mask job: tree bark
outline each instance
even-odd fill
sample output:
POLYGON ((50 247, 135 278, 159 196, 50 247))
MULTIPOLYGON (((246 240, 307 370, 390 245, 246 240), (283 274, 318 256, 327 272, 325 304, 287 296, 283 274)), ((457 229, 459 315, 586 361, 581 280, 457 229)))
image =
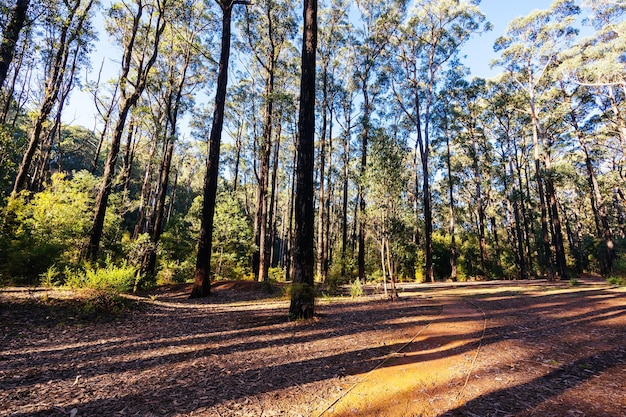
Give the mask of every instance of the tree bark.
POLYGON ((448 187, 449 197, 448 208, 449 220, 448 231, 451 237, 450 254, 450 262, 451 270, 450 279, 455 282, 457 278, 457 264, 456 260, 457 256, 457 252, 455 234, 455 215, 454 192, 454 187, 452 175, 451 160, 450 137, 448 130, 446 126, 445 138, 446 142, 446 163, 448 178, 448 187))
POLYGON ((51 65, 51 72, 47 78, 44 96, 40 106, 39 111, 33 125, 27 149, 22 158, 14 184, 12 194, 15 194, 22 190, 26 187, 28 175, 35 153, 39 145, 44 129, 44 124, 50 115, 57 100, 63 82, 64 82, 67 69, 67 64, 70 57, 70 46, 77 38, 82 30, 83 26, 89 15, 89 11, 94 1, 92 0, 86 6, 83 14, 79 16, 74 32, 69 31, 81 4, 81 1, 76 1, 72 8, 68 10, 68 15, 62 25, 58 42, 59 46, 55 52, 51 65))
MULTIPOLYGON (((109 197, 112 190, 113 179, 123 133, 128 115, 137 102, 146 86, 148 75, 157 57, 160 38, 166 25, 162 8, 158 13, 154 43, 149 59, 143 67, 143 62, 137 70, 137 78, 133 84, 135 90, 128 96, 124 87, 120 87, 122 99, 119 106, 119 112, 117 122, 113 132, 111 147, 106 159, 102 183, 96 201, 94 219, 86 255, 88 259, 95 260, 98 254, 104 226, 104 221, 109 197)), ((120 84, 127 84, 130 71, 131 60, 135 45, 135 36, 139 29, 140 20, 143 13, 143 8, 139 7, 133 21, 132 37, 125 48, 120 79, 120 84)))
POLYGON ((547 276, 548 281, 553 281, 555 277, 553 268, 551 242, 549 234, 548 217, 548 209, 546 201, 546 195, 544 189, 544 181, 541 166, 541 152, 539 142, 539 122, 536 115, 534 105, 534 99, 531 95, 531 101, 530 105, 531 109, 533 143, 533 149, 535 176, 540 201, 541 217, 541 225, 543 249, 545 259, 544 259, 547 276))
POLYGON ((327 111, 328 99, 328 75, 325 67, 322 76, 322 91, 323 97, 322 104, 322 121, 321 134, 319 144, 319 178, 318 201, 317 234, 317 245, 316 249, 317 261, 317 273, 318 277, 322 277, 324 268, 324 247, 325 231, 324 227, 325 217, 325 175, 326 153, 326 141, 327 119, 328 115, 327 111))
POLYGON ((295 204, 295 227, 293 255, 294 268, 293 273, 293 284, 289 314, 292 319, 313 317, 315 309, 314 270, 315 262, 313 249, 314 245, 314 186, 313 182, 314 170, 315 101, 315 83, 317 32, 317 0, 304 0, 304 31, 302 53, 302 69, 300 91, 300 103, 298 127, 297 156, 297 174, 295 204))
POLYGON ((13 59, 20 33, 25 24, 27 12, 30 0, 17 0, 15 5, 11 12, 11 16, 3 34, 3 38, 0 47, 0 89, 3 87, 8 71, 10 65, 13 59))
POLYGON ((189 298, 198 298, 210 296, 210 285, 213 223, 219 173, 219 158, 228 80, 228 68, 230 53, 232 8, 234 4, 242 4, 242 2, 236 1, 221 2, 217 0, 223 11, 222 22, 222 28, 221 49, 217 82, 217 89, 215 99, 215 105, 209 142, 209 151, 204 186, 204 196, 202 210, 202 215, 193 288, 189 298))

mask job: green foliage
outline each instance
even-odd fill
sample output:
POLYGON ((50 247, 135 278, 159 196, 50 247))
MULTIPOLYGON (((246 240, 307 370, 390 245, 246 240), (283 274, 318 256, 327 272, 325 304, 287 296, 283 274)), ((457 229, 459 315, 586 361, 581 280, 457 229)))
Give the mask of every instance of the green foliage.
POLYGON ((246 215, 243 205, 232 193, 224 192, 218 196, 215 211, 213 238, 213 256, 212 263, 216 276, 231 279, 241 279, 249 273, 248 263, 255 246, 251 221, 246 215))
POLYGON ((291 300, 291 307, 289 317, 292 320, 296 320, 309 318, 313 315, 316 293, 315 288, 311 285, 303 283, 293 283, 289 289, 289 293, 291 300))
MULTIPOLYGON (((50 266, 55 265, 61 270, 68 266, 75 267, 79 265, 81 256, 87 244, 92 223, 94 202, 99 180, 87 172, 76 173, 71 179, 62 174, 54 174, 44 190, 32 195, 25 192, 8 199, 6 205, 0 214, 4 220, 0 230, 0 275, 3 281, 19 284, 32 284, 38 282, 42 274, 48 274, 50 266)), ((111 201, 112 208, 107 214, 105 221, 105 237, 103 247, 108 253, 123 254, 119 238, 121 222, 121 217, 114 212, 119 199, 114 195, 111 201)))
POLYGON ((273 268, 269 268, 268 273, 269 280, 277 282, 284 281, 284 269, 280 267, 271 267, 273 268))
POLYGON ((137 290, 141 282, 141 277, 136 268, 128 265, 124 262, 117 266, 108 259, 105 267, 93 267, 86 264, 84 268, 73 271, 67 269, 65 273, 65 285, 74 288, 86 288, 119 292, 129 292, 137 290))
POLYGON ((362 284, 359 278, 358 278, 352 282, 350 286, 350 294, 352 298, 360 297, 364 295, 364 292, 362 284))
POLYGON ((609 279, 609 282, 615 285, 626 285, 626 259, 622 258, 617 258, 613 263, 613 265, 609 279))
POLYGON ((579 286, 580 284, 580 282, 575 278, 571 278, 569 281, 570 286, 579 286))
POLYGON ((27 139, 26 131, 22 128, 26 126, 24 118, 19 118, 17 126, 14 128, 6 124, 0 124, 0 202, 3 196, 7 195, 11 188, 21 156, 20 152, 27 139))
POLYGON ((161 258, 156 278, 156 284, 159 285, 185 282, 192 278, 195 270, 195 263, 191 259, 183 261, 172 260, 164 258, 161 258))
POLYGON ((79 306, 77 310, 78 317, 82 319, 95 320, 113 318, 127 313, 131 308, 129 300, 109 290, 100 289, 98 290, 90 291, 87 296, 79 306))
POLYGON ((61 273, 54 264, 48 268, 48 270, 40 275, 40 285, 47 287, 52 287, 57 286, 61 283, 60 279, 61 277, 61 273))

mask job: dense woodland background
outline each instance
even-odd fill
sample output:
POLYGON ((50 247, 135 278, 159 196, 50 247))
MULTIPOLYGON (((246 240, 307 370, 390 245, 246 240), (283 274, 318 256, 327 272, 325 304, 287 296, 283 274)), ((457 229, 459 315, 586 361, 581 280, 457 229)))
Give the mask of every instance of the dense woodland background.
MULTIPOLYGON (((542 277, 566 280, 583 273, 598 273, 619 279, 626 275, 625 245, 626 223, 626 2, 556 0, 551 7, 514 20, 494 46, 500 57, 493 63, 501 74, 490 80, 471 78, 459 52, 467 39, 491 28, 476 1, 456 0, 327 0, 320 2, 318 16, 315 175, 315 251, 317 280, 330 286, 355 281, 420 281, 542 277)), ((36 0, 1 1, 0 92, 0 284, 62 284, 131 290, 160 283, 183 282, 194 277, 208 147, 225 2, 173 0, 126 0, 111 4, 90 0, 69 0, 47 3, 36 0), (62 123, 68 102, 79 89, 90 94, 99 116, 94 126, 62 123), (111 40, 116 74, 104 74, 100 62, 91 61, 96 38, 111 40)), ((211 265, 215 279, 290 280, 301 50, 301 3, 288 0, 260 0, 233 8, 231 61, 214 224, 211 265)))

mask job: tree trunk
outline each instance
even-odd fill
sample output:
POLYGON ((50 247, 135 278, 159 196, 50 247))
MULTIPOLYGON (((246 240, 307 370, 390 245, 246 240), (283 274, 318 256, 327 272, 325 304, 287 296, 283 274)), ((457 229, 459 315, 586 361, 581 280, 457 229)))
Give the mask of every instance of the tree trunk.
POLYGON ((258 259, 258 281, 266 281, 268 277, 267 263, 268 265, 267 255, 268 235, 267 230, 268 220, 268 189, 270 162, 272 143, 272 136, 273 92, 273 81, 274 77, 272 72, 269 78, 266 90, 266 111, 263 133, 263 147, 261 151, 261 162, 258 188, 257 195, 257 215, 256 213, 258 249, 259 254, 258 259))
MULTIPOLYGON (((267 241, 265 249, 265 269, 267 272, 273 263, 273 258, 274 246, 276 235, 276 221, 275 208, 278 203, 278 195, 276 191, 278 171, 281 129, 280 123, 274 145, 274 151, 272 165, 272 177, 270 190, 271 194, 270 202, 268 212, 268 217, 269 233, 267 233, 267 241)), ((264 281, 268 281, 269 277, 266 271, 264 281)))
MULTIPOLYGON (((70 32, 71 26, 78 12, 81 2, 77 1, 68 11, 68 15, 63 22, 58 41, 58 47, 54 54, 51 65, 51 72, 47 78, 45 91, 43 99, 33 125, 28 146, 18 170, 14 184, 12 194, 14 194, 24 189, 27 183, 27 179, 35 153, 39 145, 41 136, 44 130, 44 125, 51 113, 60 91, 68 70, 68 61, 70 57, 70 47, 82 30, 83 26, 88 18, 90 9, 93 4, 93 0, 91 0, 85 7, 84 13, 78 17, 74 34, 70 32)), ((73 70, 69 73, 73 76, 73 70)))
POLYGON ((545 260, 545 267, 548 281, 553 281, 555 277, 553 269, 552 259, 551 240, 549 235, 548 216, 548 210, 544 188, 544 181, 541 166, 541 152, 539 142, 539 122, 536 116, 533 99, 531 96, 531 108, 532 128, 535 176, 540 201, 541 217, 541 225, 543 249, 545 260))
POLYGON ((289 316, 294 319, 312 317, 315 309, 314 276, 314 206, 313 202, 314 190, 313 178, 314 174, 315 97, 316 48, 317 44, 317 0, 304 0, 304 30, 302 54, 302 72, 301 79, 297 150, 297 174, 295 204, 295 214, 294 255, 293 260, 294 264, 293 283, 289 316))
POLYGON ((368 140, 370 124, 370 104, 368 92, 367 77, 366 77, 362 87, 363 97, 363 126, 361 146, 361 178, 359 186, 358 241, 358 252, 357 256, 358 276, 362 283, 366 283, 365 264, 365 252, 366 208, 364 184, 364 180, 367 163, 367 158, 368 140))
MULTIPOLYGON (((521 192, 517 191, 515 186, 513 183, 511 194, 509 198, 513 203, 513 207, 515 222, 515 230, 517 239, 517 257, 519 261, 520 279, 527 279, 528 277, 524 253, 524 247, 523 243, 524 239, 521 222, 519 205, 521 196, 521 192)), ((509 156, 509 167, 511 178, 515 175, 513 168, 512 158, 509 156)))
POLYGON ((121 179, 123 196, 125 200, 127 199, 129 192, 131 178, 131 174, 132 166, 134 158, 134 139, 135 127, 134 118, 131 114, 131 119, 127 131, 127 136, 126 147, 124 153, 123 160, 122 177, 121 179))
POLYGON ((286 241, 286 248, 284 252, 284 273, 285 281, 290 281, 291 277, 293 240, 293 223, 294 213, 295 191, 295 187, 297 167, 297 147, 294 145, 294 152, 292 160, 293 162, 293 170, 291 178, 291 182, 289 195, 288 214, 288 221, 287 234, 285 239, 286 241))
POLYGON ((149 152, 148 159, 145 170, 144 175, 139 203, 137 218, 133 234, 133 239, 137 239, 140 234, 145 232, 148 228, 143 224, 146 217, 146 206, 151 187, 152 165, 157 143, 156 139, 152 141, 149 152))
POLYGON ((351 130, 351 116, 349 112, 344 110, 346 114, 346 130, 344 133, 344 144, 343 167, 342 202, 342 216, 341 225, 342 229, 341 266, 341 276, 346 277, 346 267, 347 257, 346 255, 348 243, 348 199, 349 177, 350 144, 351 130))
POLYGON ((27 12, 29 4, 29 0, 17 0, 16 4, 12 10, 8 23, 3 33, 3 38, 0 47, 0 89, 3 87, 8 71, 10 65, 12 61, 20 33, 25 24, 27 12))
POLYGON ((219 3, 222 9, 222 26, 221 49, 217 82, 217 89, 215 99, 215 105, 209 141, 209 149, 204 186, 204 194, 201 223, 198 245, 194 283, 190 298, 200 298, 210 296, 210 283, 211 271, 210 266, 212 250, 212 241, 213 225, 219 173, 219 160, 228 78, 228 67, 230 54, 232 6, 238 2, 231 1, 227 3, 219 3))
MULTIPOLYGON (((95 260, 98 254, 103 231, 108 199, 112 190, 113 177, 126 121, 130 110, 134 107, 146 86, 148 75, 157 57, 160 38, 165 28, 165 22, 162 8, 158 12, 155 36, 150 57, 147 62, 141 61, 140 67, 136 69, 137 77, 135 82, 129 83, 134 86, 134 90, 130 95, 126 94, 125 88, 120 87, 122 99, 119 106, 119 112, 117 122, 113 132, 111 147, 106 159, 102 183, 96 200, 94 220, 86 255, 88 259, 95 260)), ((131 60, 135 45, 134 35, 125 47, 120 80, 120 85, 126 85, 130 71, 131 60)), ((143 8, 139 7, 133 22, 132 34, 136 34, 139 29, 140 20, 143 13, 143 8)))
POLYGON ((449 201, 448 203, 449 219, 448 231, 451 237, 450 254, 450 262, 451 270, 450 279, 455 282, 457 278, 457 264, 456 262, 457 252, 455 236, 455 216, 454 193, 454 188, 452 175, 451 162, 450 135, 446 126, 445 138, 446 142, 446 163, 448 178, 448 183, 449 201))
POLYGON ((94 219, 87 251, 87 258, 91 260, 96 260, 98 253, 103 231, 107 205, 110 194, 112 191, 114 174, 120 148, 122 135, 123 135, 126 118, 132 106, 134 105, 138 98, 133 95, 129 99, 123 100, 117 124, 114 130, 111 146, 105 162, 103 177, 103 181, 96 199, 94 219))
MULTIPOLYGON (((326 216, 324 237, 325 235, 322 262, 323 266, 322 271, 322 281, 326 282, 328 275, 330 262, 332 257, 331 246, 331 236, 330 227, 332 218, 330 205, 331 203, 331 197, 334 192, 334 184, 332 181, 332 170, 328 169, 327 171, 325 207, 326 216)), ((330 107, 329 112, 328 146, 327 144, 328 154, 328 160, 329 166, 332 165, 333 141, 332 143, 333 125, 333 111, 330 107)))
POLYGON ((328 94, 327 90, 328 86, 328 75, 325 68, 322 77, 322 91, 323 97, 322 104, 322 121, 321 134, 319 144, 319 178, 318 201, 317 234, 317 245, 316 249, 317 261, 317 273, 318 277, 323 277, 324 261, 324 243, 325 235, 324 231, 325 213, 325 178, 326 148, 327 112, 328 98, 328 94))

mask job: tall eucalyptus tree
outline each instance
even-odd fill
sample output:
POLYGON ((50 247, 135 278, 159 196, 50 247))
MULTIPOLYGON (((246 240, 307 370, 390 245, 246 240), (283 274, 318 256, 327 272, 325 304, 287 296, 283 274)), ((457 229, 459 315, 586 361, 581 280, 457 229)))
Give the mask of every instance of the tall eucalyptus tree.
MULTIPOLYGON (((356 32, 355 47, 356 64, 354 77, 361 93, 362 105, 360 124, 361 153, 360 176, 364 177, 367 167, 367 158, 370 136, 374 125, 373 121, 375 106, 384 86, 384 76, 381 72, 384 55, 390 46, 391 38, 398 29, 402 19, 406 2, 405 0, 357 0, 356 4, 361 22, 355 23, 356 32)), ((357 259, 359 280, 365 282, 366 206, 366 193, 363 177, 358 184, 359 191, 358 202, 359 206, 358 223, 358 252, 357 259)))
POLYGON ((12 10, 7 24, 4 29, 0 46, 0 90, 3 86, 8 72, 9 66, 13 59, 16 47, 19 39, 19 35, 26 23, 27 13, 30 1, 31 0, 17 0, 12 10))
POLYGON ((64 3, 57 3, 55 7, 46 8, 48 25, 47 32, 52 35, 48 41, 49 49, 45 49, 43 56, 44 60, 43 64, 45 69, 43 94, 31 130, 28 144, 19 167, 13 187, 14 194, 27 187, 28 175, 36 152, 39 147, 46 123, 56 105, 63 106, 59 101, 59 96, 65 99, 67 95, 62 93, 63 85, 71 81, 76 72, 68 71, 69 67, 74 69, 77 62, 86 60, 94 34, 91 25, 91 20, 96 3, 96 0, 75 0, 64 3))
POLYGON ((228 79, 228 69, 230 56, 231 32, 231 25, 233 6, 241 4, 246 5, 250 3, 246 0, 216 0, 222 11, 222 21, 221 44, 215 103, 211 128, 204 186, 201 221, 194 277, 194 284, 189 298, 201 298, 210 295, 211 262, 212 248, 213 223, 219 173, 219 163, 221 140, 224 118, 228 79))
POLYGON ((105 163, 101 186, 97 196, 93 224, 86 256, 94 261, 98 256, 102 235, 108 200, 113 188, 115 170, 128 115, 146 88, 152 68, 157 59, 162 35, 167 24, 166 14, 169 6, 168 0, 134 0, 129 2, 123 0, 112 5, 109 11, 109 18, 107 22, 107 29, 110 35, 118 40, 121 44, 123 49, 120 73, 118 79, 120 97, 116 123, 112 132, 110 148, 105 163))
MULTIPOLYGON (((165 113, 165 125, 163 129, 163 149, 159 171, 153 212, 150 233, 153 243, 158 243, 165 224, 165 206, 168 189, 174 151, 179 132, 179 117, 187 111, 193 103, 192 92, 196 89, 200 88, 205 81, 206 66, 202 62, 200 51, 206 48, 202 43, 203 33, 210 28, 213 23, 212 18, 203 4, 193 1, 184 1, 179 6, 182 12, 170 21, 169 29, 164 34, 160 58, 156 64, 157 74, 166 82, 158 84, 161 90, 157 92, 156 105, 163 109, 165 113)), ((156 264, 156 250, 151 250, 148 255, 145 270, 149 275, 154 275, 156 264)))
POLYGON ((314 159, 316 68, 317 30, 317 0, 303 0, 303 14, 304 18, 302 47, 300 97, 299 101, 298 132, 296 146, 297 161, 295 201, 295 224, 293 248, 293 271, 291 297, 289 315, 292 319, 305 318, 311 318, 315 311, 314 269, 315 264, 314 253, 314 159))
MULTIPOLYGON (((416 159, 419 152, 422 170, 421 174, 424 224, 425 279, 433 282, 433 259, 432 236, 433 228, 430 161, 431 145, 431 127, 432 109, 445 67, 458 53, 460 47, 476 32, 490 28, 488 24, 481 28, 486 16, 479 10, 477 1, 457 0, 419 0, 414 3, 400 34, 396 37, 397 53, 392 73, 395 97, 400 107, 414 128, 416 136, 415 151, 416 159)), ((415 196, 419 194, 419 176, 416 168, 415 181, 415 196)))
POLYGON ((319 173, 317 235, 317 275, 325 282, 328 274, 330 238, 329 234, 330 216, 330 194, 332 187, 330 179, 332 164, 333 149, 332 142, 332 128, 335 115, 338 88, 336 79, 340 60, 346 51, 341 47, 347 40, 349 27, 348 18, 348 3, 344 0, 336 0, 322 9, 320 16, 320 28, 318 48, 318 56, 320 77, 319 84, 321 119, 319 146, 319 173))
POLYGON ((560 236, 560 224, 556 204, 556 196, 550 183, 546 181, 545 171, 549 162, 549 154, 545 151, 546 131, 542 125, 541 100, 545 98, 545 92, 552 86, 550 76, 556 65, 558 55, 577 33, 572 26, 580 10, 573 0, 556 0, 548 10, 536 10, 527 16, 514 19, 508 26, 506 34, 496 41, 495 48, 502 55, 495 63, 505 69, 509 76, 515 79, 519 88, 525 94, 531 121, 534 155, 535 179, 539 196, 541 212, 541 229, 545 267, 548 279, 563 278, 567 276, 562 236, 560 236), (556 275, 554 270, 549 220, 555 229, 556 275))
POLYGON ((269 223, 273 220, 268 218, 269 196, 268 192, 270 177, 270 160, 274 138, 276 91, 276 80, 281 67, 285 66, 281 61, 290 41, 294 38, 297 27, 296 18, 293 14, 293 3, 289 0, 264 0, 260 2, 253 2, 246 10, 246 14, 243 24, 243 31, 247 41, 248 51, 252 56, 253 64, 259 68, 262 74, 264 88, 263 95, 263 116, 261 138, 259 148, 258 185, 256 198, 255 233, 255 241, 258 247, 258 253, 253 256, 253 262, 259 264, 253 268, 257 272, 259 281, 267 281, 270 262, 270 253, 273 242, 270 242, 269 223))

